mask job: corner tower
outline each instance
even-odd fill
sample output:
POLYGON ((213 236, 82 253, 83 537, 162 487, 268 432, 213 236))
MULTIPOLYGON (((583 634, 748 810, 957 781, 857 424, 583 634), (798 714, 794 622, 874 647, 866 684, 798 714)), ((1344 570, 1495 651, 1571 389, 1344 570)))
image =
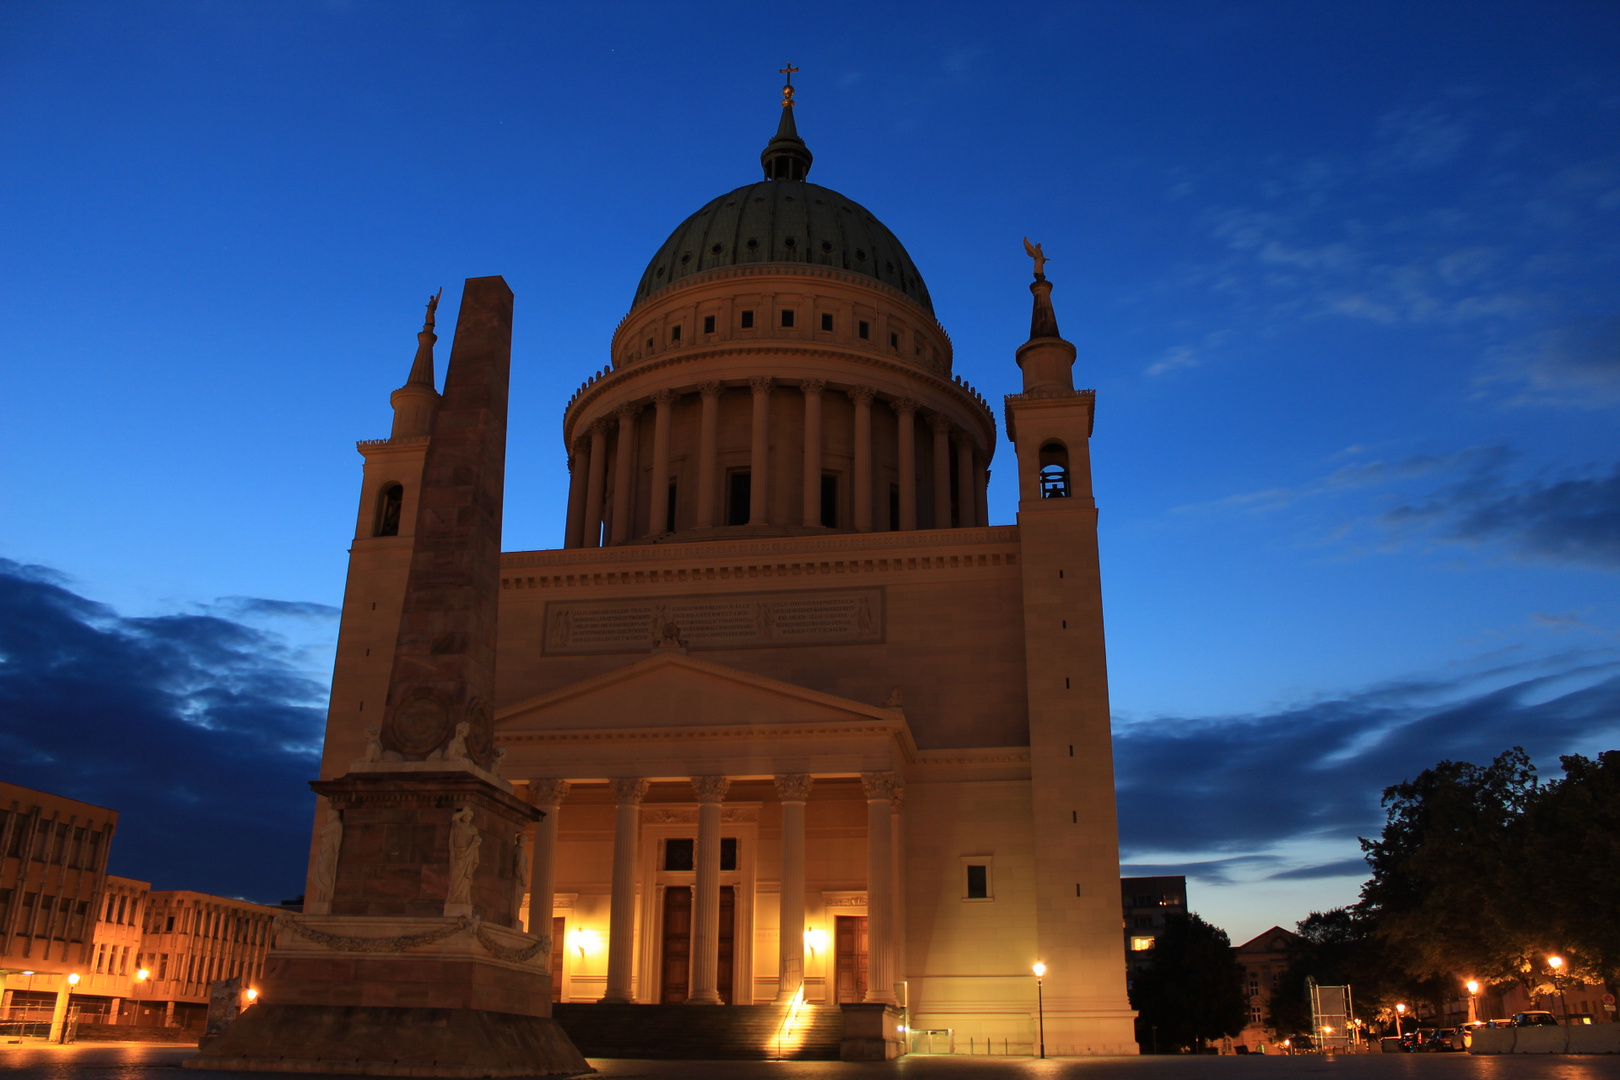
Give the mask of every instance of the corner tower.
POLYGON ((1040 246, 1024 241, 1035 263, 1031 333, 1015 355, 1023 374, 1023 392, 1005 397, 1005 423, 1017 457, 1034 842, 1037 850, 1035 914, 1038 957, 1045 965, 1047 1043, 1075 1047, 1067 1052, 1136 1053, 1133 1018, 1127 995, 1118 903, 1119 858, 1097 532, 1089 458, 1095 391, 1074 389, 1072 371, 1077 349, 1060 336, 1040 246))

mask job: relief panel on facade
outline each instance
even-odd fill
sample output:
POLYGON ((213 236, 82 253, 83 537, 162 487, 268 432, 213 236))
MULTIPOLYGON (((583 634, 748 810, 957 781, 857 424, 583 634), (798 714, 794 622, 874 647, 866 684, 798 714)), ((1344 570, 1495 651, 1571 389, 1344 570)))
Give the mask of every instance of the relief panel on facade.
POLYGON ((566 655, 645 652, 661 641, 669 623, 677 627, 680 640, 691 650, 817 645, 882 643, 884 639, 884 591, 882 587, 806 591, 736 593, 635 600, 555 601, 546 604, 542 651, 546 655, 566 655))

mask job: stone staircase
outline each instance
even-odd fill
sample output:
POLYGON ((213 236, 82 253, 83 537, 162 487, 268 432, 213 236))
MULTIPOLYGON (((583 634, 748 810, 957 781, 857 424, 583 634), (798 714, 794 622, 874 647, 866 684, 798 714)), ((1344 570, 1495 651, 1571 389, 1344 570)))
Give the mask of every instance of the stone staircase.
POLYGON ((793 1030, 779 1038, 787 1012, 786 1005, 708 1006, 632 1004, 620 1005, 571 1003, 553 1005, 553 1016, 585 1057, 684 1060, 839 1060, 844 1018, 838 1005, 801 1005, 794 1019, 793 1030))

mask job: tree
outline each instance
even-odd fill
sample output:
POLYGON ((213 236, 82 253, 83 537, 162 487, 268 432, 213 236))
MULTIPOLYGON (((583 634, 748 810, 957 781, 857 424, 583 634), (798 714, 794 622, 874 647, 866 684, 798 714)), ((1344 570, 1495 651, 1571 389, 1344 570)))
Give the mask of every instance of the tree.
POLYGON ((1207 1040, 1240 1033, 1247 1020, 1239 966, 1227 933, 1192 914, 1168 916, 1165 926, 1146 955, 1149 966, 1134 977, 1129 999, 1141 1015, 1138 1021, 1139 1043, 1165 1050, 1197 1049, 1207 1040))
POLYGON ((1385 789, 1383 801, 1389 819, 1378 841, 1361 840, 1373 877, 1363 886, 1358 913, 1369 920, 1382 944, 1397 958, 1408 976, 1418 979, 1482 978, 1499 982, 1525 977, 1545 940, 1541 928, 1518 917, 1508 897, 1525 888, 1522 818, 1538 793, 1534 766, 1522 749, 1515 746, 1484 768, 1464 762, 1442 761, 1413 780, 1385 789))
POLYGON ((1620 923, 1613 915, 1620 910, 1620 751, 1607 751, 1595 761, 1579 755, 1561 757, 1565 778, 1543 786, 1523 817, 1519 844, 1520 880, 1508 898, 1515 917, 1534 927, 1546 948, 1563 954, 1572 976, 1613 985, 1620 980, 1620 923))

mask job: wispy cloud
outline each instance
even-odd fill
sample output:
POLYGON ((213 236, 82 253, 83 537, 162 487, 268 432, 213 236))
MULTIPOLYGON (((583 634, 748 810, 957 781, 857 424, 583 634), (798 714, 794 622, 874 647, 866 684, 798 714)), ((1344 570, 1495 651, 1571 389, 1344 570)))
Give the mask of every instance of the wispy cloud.
POLYGON ((1334 845, 1354 850, 1355 837, 1376 834, 1382 823, 1380 792, 1443 759, 1486 761, 1512 745, 1523 745, 1542 765, 1556 765, 1556 755, 1600 740, 1620 746, 1620 650, 1577 651, 1511 664, 1482 659, 1465 673, 1403 679, 1260 713, 1211 717, 1166 716, 1124 724, 1114 733, 1122 848, 1132 869, 1190 874, 1216 883, 1258 876, 1278 881, 1361 874, 1353 857, 1293 867, 1282 853, 1292 844, 1334 845))
MULTIPOLYGON (((303 664, 302 653, 281 636, 216 613, 129 618, 72 590, 60 573, 0 560, 0 772, 8 781, 114 807, 123 815, 112 855, 115 869, 167 887, 185 887, 271 901, 300 891, 312 798, 305 782, 316 774, 327 690, 303 664)), ((239 611, 322 618, 324 605, 233 598, 228 604, 239 611)))

